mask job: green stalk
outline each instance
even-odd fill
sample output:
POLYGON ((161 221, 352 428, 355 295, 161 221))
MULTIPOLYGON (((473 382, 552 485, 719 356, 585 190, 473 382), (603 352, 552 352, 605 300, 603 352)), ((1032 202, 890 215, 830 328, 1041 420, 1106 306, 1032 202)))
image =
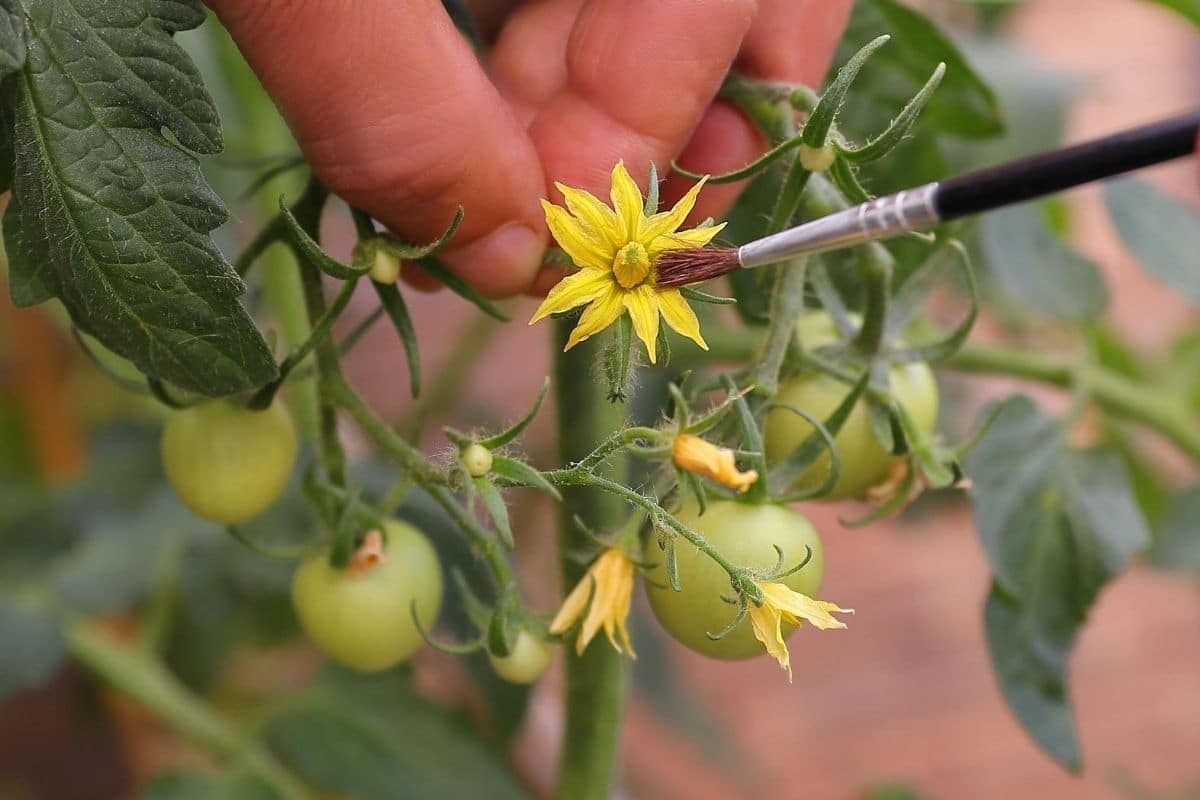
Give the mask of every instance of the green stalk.
MULTIPOLYGON (((606 800, 612 794, 619 730, 628 679, 625 659, 603 640, 594 640, 580 657, 569 647, 566 653, 566 721, 557 795, 562 800, 606 800)), ((601 355, 602 345, 595 339, 585 341, 568 353, 561 352, 574 321, 556 320, 555 381, 561 463, 575 464, 589 455, 597 443, 606 439, 623 424, 623 406, 607 401, 605 387, 593 377, 592 366, 601 355)), ((589 547, 590 543, 576 528, 572 519, 577 514, 589 528, 599 531, 612 530, 621 524, 629 508, 621 499, 585 486, 565 486, 560 507, 559 536, 561 571, 565 588, 569 589, 585 576, 585 567, 568 556, 589 547)))
POLYGON ((187 690, 157 660, 143 652, 134 644, 127 644, 85 622, 75 621, 68 624, 64 630, 68 647, 74 659, 111 686, 166 722, 181 734, 207 749, 222 760, 242 763, 268 781, 288 800, 306 800, 313 796, 303 784, 268 752, 210 706, 187 690))

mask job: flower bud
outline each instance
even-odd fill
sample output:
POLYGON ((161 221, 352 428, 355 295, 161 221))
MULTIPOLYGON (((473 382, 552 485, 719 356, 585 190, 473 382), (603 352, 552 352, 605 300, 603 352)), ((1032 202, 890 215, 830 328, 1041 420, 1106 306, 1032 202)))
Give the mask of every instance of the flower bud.
POLYGON ((493 458, 492 451, 480 444, 474 443, 463 450, 460 457, 464 467, 471 477, 482 477, 492 470, 493 458))
POLYGON ((372 280, 382 284, 394 284, 399 278, 401 266, 399 259, 387 252, 382 248, 378 248, 375 253, 374 259, 369 273, 372 280))

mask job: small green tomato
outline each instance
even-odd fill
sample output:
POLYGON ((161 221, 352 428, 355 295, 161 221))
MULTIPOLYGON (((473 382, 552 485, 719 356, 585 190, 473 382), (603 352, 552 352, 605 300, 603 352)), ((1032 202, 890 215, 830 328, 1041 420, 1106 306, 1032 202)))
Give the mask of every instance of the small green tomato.
POLYGON ((161 452, 166 476, 185 504, 200 516, 220 524, 237 524, 257 516, 282 495, 293 470, 298 446, 294 424, 285 407, 277 401, 263 411, 253 411, 224 400, 203 403, 171 413, 164 427, 161 443, 161 452))
MULTIPOLYGON (((674 540, 680 592, 672 590, 665 570, 665 557, 652 536, 645 546, 644 560, 657 566, 647 573, 646 592, 655 616, 671 636, 693 650, 721 660, 741 660, 765 654, 763 646, 755 637, 748 617, 723 639, 713 640, 707 635, 720 633, 735 617, 738 607, 722 599, 733 594, 729 577, 723 568, 680 536, 674 540)), ((776 546, 783 552, 785 569, 799 564, 810 547, 813 555, 804 567, 779 581, 794 591, 816 598, 823 576, 824 565, 822 544, 812 524, 802 514, 780 505, 755 505, 728 500, 710 501, 704 514, 700 516, 694 500, 689 500, 677 514, 679 520, 705 537, 714 548, 735 565, 763 570, 772 568, 778 561, 776 546)))
POLYGON ((537 681, 547 669, 553 657, 554 647, 542 638, 522 628, 518 633, 512 650, 508 656, 497 656, 489 651, 488 659, 497 675, 506 681, 516 684, 531 684, 537 681))
POLYGON ((461 452, 461 460, 466 471, 473 477, 482 477, 492 470, 493 456, 491 450, 480 444, 474 442, 461 452))
POLYGON ((383 670, 409 659, 423 642, 413 617, 413 605, 423 630, 432 629, 440 610, 443 593, 441 565, 434 549, 423 533, 407 523, 389 519, 385 524, 386 542, 369 563, 340 570, 330 565, 327 553, 311 556, 302 563, 292 579, 292 601, 303 630, 318 647, 335 660, 362 673, 383 670))

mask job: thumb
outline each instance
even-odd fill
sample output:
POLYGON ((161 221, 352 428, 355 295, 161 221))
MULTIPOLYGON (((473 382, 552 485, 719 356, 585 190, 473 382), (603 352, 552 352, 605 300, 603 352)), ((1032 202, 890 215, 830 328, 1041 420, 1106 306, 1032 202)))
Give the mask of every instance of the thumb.
POLYGON ((436 0, 364 0, 351 4, 329 0, 279 3, 272 0, 210 0, 213 7, 287 119, 316 175, 335 192, 413 242, 430 241, 444 229, 461 203, 467 214, 444 257, 453 269, 487 295, 506 296, 528 288, 541 262, 546 240, 539 202, 545 182, 534 147, 508 106, 484 74, 471 51, 436 0))

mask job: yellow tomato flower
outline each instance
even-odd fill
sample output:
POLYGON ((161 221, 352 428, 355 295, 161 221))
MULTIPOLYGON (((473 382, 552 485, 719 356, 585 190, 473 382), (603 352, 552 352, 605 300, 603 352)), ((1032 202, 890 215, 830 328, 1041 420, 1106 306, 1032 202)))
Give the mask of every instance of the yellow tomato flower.
POLYGON ((576 652, 581 655, 602 626, 611 645, 618 651, 635 658, 626 627, 626 619, 630 609, 635 570, 634 562, 619 549, 609 548, 591 565, 585 575, 567 596, 549 628, 550 633, 557 635, 564 633, 587 612, 576 642, 576 652))
POLYGON ((674 464, 683 470, 709 478, 740 493, 747 491, 758 479, 758 471, 751 470, 743 472, 738 470, 735 461, 735 454, 731 449, 714 445, 699 437, 682 433, 674 439, 672 455, 674 464))
POLYGON ((701 179, 671 210, 645 216, 643 196, 622 162, 617 163, 611 174, 612 209, 586 191, 555 183, 567 202, 564 208, 542 200, 548 226, 556 241, 580 269, 555 285, 530 321, 530 325, 552 314, 588 305, 566 343, 566 350, 606 328, 626 312, 630 314, 635 332, 645 345, 651 362, 655 361, 660 314, 669 326, 707 350, 697 318, 677 288, 656 288, 655 260, 667 250, 707 246, 725 224, 679 231, 705 181, 701 179))
POLYGON ((776 582, 755 581, 765 600, 760 607, 750 603, 749 614, 754 635, 787 672, 791 683, 792 675, 789 653, 783 635, 782 624, 797 626, 806 621, 819 629, 841 629, 847 626, 832 616, 832 612, 853 613, 853 610, 839 608, 835 604, 810 598, 776 582))

